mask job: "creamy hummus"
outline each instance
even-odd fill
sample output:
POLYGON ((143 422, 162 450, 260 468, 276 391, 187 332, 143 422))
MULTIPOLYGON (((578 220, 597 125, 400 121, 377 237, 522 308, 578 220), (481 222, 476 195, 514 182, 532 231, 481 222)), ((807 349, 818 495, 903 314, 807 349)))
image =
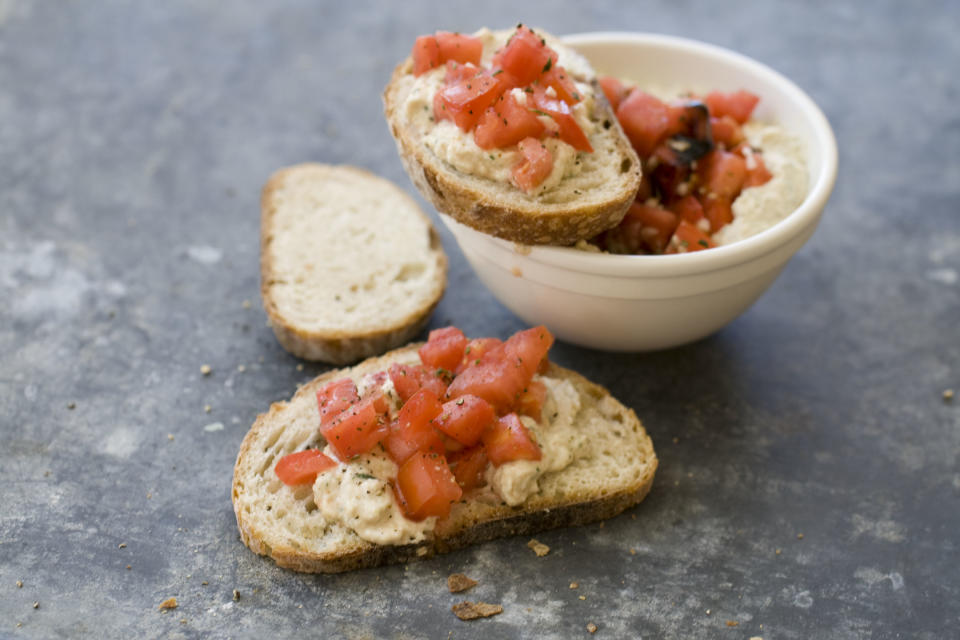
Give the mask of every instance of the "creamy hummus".
MULTIPOLYGON (((435 121, 433 113, 433 98, 442 87, 446 69, 442 66, 416 77, 410 76, 406 80, 412 83, 403 108, 405 119, 421 133, 423 144, 435 155, 459 172, 504 184, 510 184, 511 168, 521 160, 516 146, 504 149, 484 150, 476 145, 472 132, 464 132, 449 120, 435 121)), ((548 39, 548 45, 558 53, 558 64, 566 68, 583 99, 572 107, 573 116, 588 138, 601 127, 601 123, 592 121, 590 115, 594 109, 595 98, 592 86, 582 80, 592 76, 589 63, 575 51, 553 39, 548 39)), ((573 147, 557 139, 548 138, 543 141, 552 154, 554 164, 550 175, 529 196, 534 197, 549 191, 558 185, 563 179, 580 173, 583 164, 577 161, 579 153, 573 147)), ((472 35, 482 40, 484 46, 481 64, 488 67, 495 51, 504 46, 512 31, 498 32, 483 29, 472 35)), ((526 99, 524 92, 514 89, 516 97, 526 99)), ((550 120, 545 114, 541 119, 550 120)))

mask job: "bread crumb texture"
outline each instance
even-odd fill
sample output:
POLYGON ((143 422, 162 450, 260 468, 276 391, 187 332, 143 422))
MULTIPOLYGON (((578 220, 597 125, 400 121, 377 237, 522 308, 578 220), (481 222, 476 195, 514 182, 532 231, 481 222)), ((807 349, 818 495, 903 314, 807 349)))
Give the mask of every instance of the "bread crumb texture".
POLYGON ((178 600, 174 597, 170 597, 159 604, 158 609, 161 610, 169 610, 174 609, 178 607, 178 600))
POLYGON ((535 553, 537 557, 543 557, 547 555, 550 551, 550 547, 547 545, 540 542, 535 539, 531 539, 527 544, 528 548, 529 548, 535 553))
POLYGON ((462 620, 472 620, 480 618, 488 617, 502 613, 504 608, 500 605, 481 602, 474 603, 469 601, 454 604, 451 609, 456 616, 462 620))
POLYGON ((477 584, 477 581, 470 578, 464 574, 460 573, 450 574, 447 580, 448 588, 451 593, 457 593, 465 591, 471 588, 477 584))

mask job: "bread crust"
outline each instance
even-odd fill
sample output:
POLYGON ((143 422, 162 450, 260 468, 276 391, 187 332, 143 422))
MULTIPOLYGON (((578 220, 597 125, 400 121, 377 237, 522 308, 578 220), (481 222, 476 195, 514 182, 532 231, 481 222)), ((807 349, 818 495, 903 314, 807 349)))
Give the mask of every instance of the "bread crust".
POLYGON ((418 131, 404 122, 403 111, 405 96, 400 79, 412 73, 413 59, 408 57, 396 67, 383 95, 386 118, 404 167, 416 187, 436 209, 477 230, 508 240, 524 244, 571 245, 582 239, 587 239, 619 223, 635 198, 641 182, 641 163, 625 135, 595 77, 591 80, 599 109, 603 110, 605 122, 609 122, 608 132, 613 136, 618 154, 623 158, 620 169, 621 175, 607 185, 612 191, 603 201, 591 201, 581 198, 563 204, 547 204, 536 198, 526 199, 503 196, 516 188, 462 175, 434 154, 419 141, 418 131))
POLYGON ((410 197, 395 185, 367 171, 355 167, 326 165, 318 163, 303 163, 278 170, 266 182, 261 194, 261 228, 260 245, 261 267, 261 298, 271 326, 281 346, 295 356, 312 361, 319 361, 340 365, 347 364, 381 353, 410 341, 425 327, 430 316, 445 292, 448 260, 438 235, 430 220, 410 197), (291 177, 305 171, 337 171, 350 173, 362 178, 388 184, 395 189, 397 198, 405 199, 412 210, 417 212, 429 230, 431 256, 440 262, 440 278, 432 284, 434 290, 422 306, 411 313, 389 324, 370 331, 342 328, 323 331, 311 330, 298 326, 281 312, 272 294, 272 285, 277 276, 275 266, 271 257, 270 246, 274 239, 273 221, 277 211, 275 195, 291 177))
MULTIPOLYGON (((272 540, 241 507, 246 480, 252 473, 256 447, 261 443, 265 431, 272 427, 289 404, 304 394, 313 396, 322 385, 350 373, 367 373, 383 369, 398 359, 411 356, 420 345, 414 344, 366 361, 349 370, 334 370, 321 375, 299 389, 290 401, 274 403, 266 413, 260 414, 241 445, 234 471, 232 496, 238 527, 243 541, 254 553, 271 557, 279 566, 307 573, 334 573, 425 558, 501 537, 529 534, 549 529, 586 524, 612 517, 641 502, 650 491, 658 464, 652 443, 633 410, 623 407, 631 425, 639 428, 641 445, 636 453, 645 458, 644 472, 617 490, 585 499, 558 501, 535 495, 518 507, 472 502, 457 514, 438 524, 432 536, 420 543, 404 545, 380 545, 361 540, 331 553, 316 553, 272 540)), ((596 398, 611 397, 607 390, 572 371, 551 363, 547 376, 570 379, 582 393, 596 398)))

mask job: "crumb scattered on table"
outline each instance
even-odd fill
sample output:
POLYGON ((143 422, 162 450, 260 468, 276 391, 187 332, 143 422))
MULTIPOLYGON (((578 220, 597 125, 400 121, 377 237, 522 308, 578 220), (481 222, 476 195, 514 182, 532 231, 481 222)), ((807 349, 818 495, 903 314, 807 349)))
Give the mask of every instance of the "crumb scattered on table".
POLYGON ((804 534, 802 533, 798 533, 796 537, 797 537, 798 540, 802 540, 804 538, 804 534))
POLYGON ((32 606, 33 606, 34 609, 38 609, 39 607, 40 606, 38 601, 35 601, 32 606))
POLYGON ((250 300, 244 300, 242 303, 243 309, 247 309, 251 308, 252 305, 250 300))
POLYGON ((72 410, 76 408, 76 403, 71 401, 66 404, 68 410, 72 410))
POLYGON ((503 609, 502 605, 479 602, 475 603, 468 601, 464 601, 454 605, 450 608, 456 616, 462 620, 471 620, 481 618, 488 617, 502 613, 503 609))
POLYGON ((174 597, 170 597, 159 604, 158 609, 161 610, 167 610, 174 609, 178 607, 178 600, 174 597))
POLYGON ((201 374, 205 376, 209 376, 212 372, 212 367, 208 364, 203 364, 201 367, 201 374))
POLYGON ((119 543, 118 548, 121 549, 126 548, 127 544, 122 542, 123 543, 119 543))
POLYGON ((550 547, 540 542, 535 539, 531 539, 527 544, 528 548, 534 551, 537 557, 542 557, 547 555, 550 551, 550 547))
POLYGON ((23 584, 24 583, 20 580, 17 580, 16 583, 17 588, 22 588, 23 584))
POLYGON ((735 627, 739 625, 739 622, 732 620, 727 620, 726 622, 726 626, 729 627, 735 627))
POLYGON ((942 397, 944 401, 951 401, 954 397, 955 393, 953 389, 949 388, 942 391, 942 397))
POLYGON ((129 564, 127 565, 126 565, 125 569, 127 570, 131 570, 132 568, 133 567, 129 564))
POLYGON ((237 589, 233 589, 232 593, 232 597, 234 601, 239 601, 240 597, 240 593, 237 589))
POLYGON ((570 589, 577 589, 579 586, 580 585, 576 582, 571 582, 569 586, 570 589))
POLYGON ((204 409, 205 413, 209 413, 213 410, 212 409, 211 405, 208 404, 204 406, 204 409))
POLYGON ((775 550, 775 554, 777 555, 780 555, 782 553, 782 549, 778 548, 775 550))
POLYGON ((448 588, 451 593, 458 593, 469 589, 476 585, 477 581, 470 578, 464 574, 460 573, 455 573, 448 576, 447 580, 448 588))
POLYGON ((241 373, 245 372, 246 370, 246 366, 243 364, 239 364, 237 367, 237 371, 241 373))
POLYGON ((587 596, 581 595, 579 596, 578 596, 581 601, 585 601, 587 596))
POLYGON ((597 625, 593 623, 588 623, 586 626, 586 630, 591 634, 595 633, 598 629, 597 625))

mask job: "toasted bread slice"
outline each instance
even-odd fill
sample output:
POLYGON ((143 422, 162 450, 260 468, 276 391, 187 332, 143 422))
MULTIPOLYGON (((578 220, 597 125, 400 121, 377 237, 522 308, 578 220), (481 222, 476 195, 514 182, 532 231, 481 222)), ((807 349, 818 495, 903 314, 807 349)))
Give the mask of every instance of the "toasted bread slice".
MULTIPOLYGON (((497 172, 490 169, 491 152, 476 147, 470 134, 462 134, 450 121, 433 121, 432 96, 442 80, 443 67, 415 78, 412 57, 398 64, 384 93, 385 114, 405 169, 421 194, 437 208, 460 222, 488 234, 524 244, 570 245, 619 224, 634 198, 641 182, 641 164, 597 82, 596 75, 585 59, 553 37, 538 31, 560 56, 559 62, 584 91, 583 107, 588 125, 583 127, 594 152, 576 152, 560 141, 548 140, 548 144, 561 144, 569 160, 558 180, 546 180, 544 189, 528 195, 507 180, 510 165, 520 159, 515 147, 492 153, 505 168, 497 172)), ((481 31, 475 34, 484 41, 484 62, 505 43, 513 31, 481 31)))
POLYGON ((263 188, 261 226, 261 297, 271 325, 281 346, 300 358, 345 365, 385 351, 410 341, 424 326, 445 290, 447 259, 431 222, 412 199, 393 183, 355 167, 302 164, 277 171, 263 188))
POLYGON ((347 376, 359 382, 364 375, 387 369, 390 364, 419 362, 415 344, 346 369, 327 372, 302 387, 289 402, 274 403, 268 412, 259 416, 242 443, 234 471, 232 496, 241 538, 256 553, 269 556, 280 566, 311 573, 332 573, 426 557, 495 538, 593 522, 614 516, 641 501, 651 488, 657 463, 652 443, 635 413, 614 399, 608 391, 572 371, 551 364, 545 376, 575 391, 576 400, 564 400, 576 408, 572 423, 580 433, 574 438, 580 442, 568 467, 539 477, 539 490, 517 506, 507 506, 486 489, 467 494, 422 540, 412 544, 375 544, 360 537, 353 529, 325 518, 314 494, 316 485, 284 486, 273 470, 281 456, 310 447, 322 447, 324 443, 319 433, 316 391, 330 381, 347 376))

